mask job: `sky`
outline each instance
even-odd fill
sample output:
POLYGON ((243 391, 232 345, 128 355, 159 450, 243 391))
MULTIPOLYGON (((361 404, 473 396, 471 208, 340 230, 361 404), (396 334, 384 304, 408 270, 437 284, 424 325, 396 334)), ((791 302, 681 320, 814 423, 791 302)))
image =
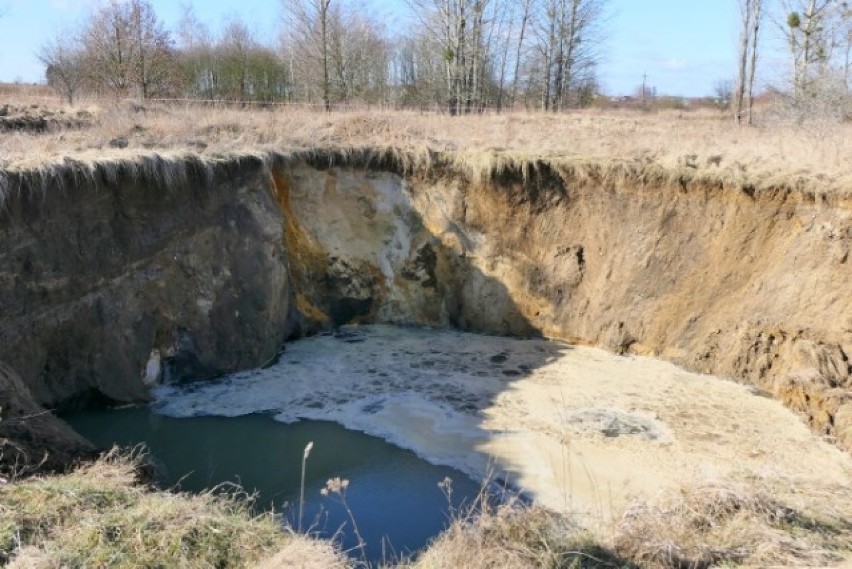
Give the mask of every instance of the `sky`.
MULTIPOLYGON (((599 70, 599 78, 605 92, 612 95, 628 95, 634 93, 647 73, 647 84, 661 94, 692 96, 713 95, 716 82, 734 77, 736 44, 738 29, 736 0, 610 0, 603 57, 599 70)), ((59 32, 81 22, 100 0, 0 0, 0 82, 41 82, 45 71, 35 55, 40 45, 59 32)), ((198 17, 214 31, 229 16, 238 15, 262 38, 273 39, 280 24, 281 0, 194 0, 192 4, 198 17)), ((390 32, 403 26, 404 0, 373 0, 376 14, 382 15, 390 32)), ((181 16, 183 2, 179 0, 150 0, 159 16, 169 28, 174 28, 181 16)))

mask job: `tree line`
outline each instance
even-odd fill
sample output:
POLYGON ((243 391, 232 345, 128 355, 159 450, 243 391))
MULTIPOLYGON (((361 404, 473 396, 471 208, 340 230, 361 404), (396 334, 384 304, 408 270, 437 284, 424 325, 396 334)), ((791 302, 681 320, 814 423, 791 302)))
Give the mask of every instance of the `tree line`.
MULTIPOLYGON (((599 93, 596 75, 606 34, 608 0, 404 0, 412 23, 398 33, 390 34, 383 21, 352 0, 281 0, 278 40, 261 42, 246 23, 235 16, 214 34, 188 6, 174 30, 167 29, 148 0, 108 0, 90 14, 79 30, 63 31, 43 45, 38 55, 46 67, 47 81, 71 102, 81 93, 119 97, 200 99, 204 100, 305 103, 329 110, 344 103, 404 108, 438 107, 456 115, 491 108, 518 108, 556 111, 589 105, 599 93)), ((736 122, 752 123, 759 55, 767 28, 783 38, 790 63, 785 93, 796 108, 839 107, 849 102, 852 79, 852 8, 847 0, 732 0, 742 16, 738 58, 730 102, 736 122)))
POLYGON ((476 112, 486 108, 518 107, 557 110, 589 104, 597 91, 596 74, 605 28, 605 0, 406 0, 413 24, 393 36, 380 19, 347 0, 282 0, 279 36, 276 42, 261 42, 247 24, 234 16, 214 35, 189 6, 174 30, 167 29, 148 0, 109 0, 90 15, 79 30, 63 31, 44 44, 37 55, 46 67, 47 81, 71 103, 82 93, 106 96, 148 98, 188 98, 209 100, 308 103, 330 109, 337 105, 351 103, 397 107, 441 107, 452 113, 476 112))

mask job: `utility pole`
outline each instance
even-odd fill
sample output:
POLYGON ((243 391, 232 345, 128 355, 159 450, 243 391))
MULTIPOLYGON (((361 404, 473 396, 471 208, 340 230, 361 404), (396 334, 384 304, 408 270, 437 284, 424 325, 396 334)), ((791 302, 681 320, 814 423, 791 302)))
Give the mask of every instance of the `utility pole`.
POLYGON ((646 93, 647 75, 647 71, 643 73, 642 87, 641 90, 641 101, 643 106, 645 105, 646 101, 646 93))

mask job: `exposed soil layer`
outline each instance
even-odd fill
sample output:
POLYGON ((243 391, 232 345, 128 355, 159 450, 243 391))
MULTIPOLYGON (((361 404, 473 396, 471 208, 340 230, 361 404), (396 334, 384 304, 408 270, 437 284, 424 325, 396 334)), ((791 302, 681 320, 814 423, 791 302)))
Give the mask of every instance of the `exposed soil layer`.
POLYGON ((0 186, 6 187, 0 219, 0 358, 17 370, 39 404, 54 405, 87 398, 130 401, 146 398, 146 380, 208 377, 269 362, 287 338, 328 329, 347 322, 419 324, 498 334, 542 335, 665 359, 695 371, 738 379, 775 395, 798 413, 817 431, 852 449, 852 293, 847 285, 852 276, 850 203, 838 194, 826 198, 816 189, 753 187, 624 165, 542 161, 503 165, 480 177, 450 157, 435 157, 430 167, 408 168, 389 153, 360 152, 345 156, 325 154, 202 161, 154 157, 92 165, 71 162, 48 171, 3 172, 0 186))
POLYGON ((36 400, 47 405, 140 401, 148 397, 144 379, 150 362, 155 379, 203 378, 264 363, 276 355, 288 333, 289 282, 281 219, 260 159, 213 165, 190 160, 179 165, 152 158, 135 165, 111 165, 86 173, 75 167, 64 168, 42 186, 29 187, 24 179, 6 200, 0 216, 0 312, 0 359, 19 372, 36 400))
POLYGON ((0 133, 12 131, 34 133, 43 133, 60 128, 83 128, 91 126, 93 117, 88 111, 67 112, 63 110, 56 111, 36 105, 28 106, 16 106, 5 104, 0 107, 0 133))
POLYGON ((80 459, 86 457, 94 458, 96 454, 93 446, 71 430, 59 419, 39 406, 31 396, 28 389, 14 371, 0 363, 0 485, 10 478, 46 471, 62 471, 80 459))
MULTIPOLYGON (((429 324, 479 332, 520 335, 541 334, 614 350, 663 358, 695 371, 742 380, 772 394, 801 414, 816 431, 833 437, 846 449, 852 448, 852 380, 849 356, 852 351, 852 295, 847 292, 852 266, 848 261, 852 232, 849 204, 795 191, 730 187, 718 182, 686 179, 645 180, 635 172, 585 170, 564 164, 535 163, 508 170, 485 181, 474 181, 452 170, 400 179, 397 175, 298 166, 275 178, 279 195, 286 192, 289 250, 302 252, 293 262, 293 275, 333 285, 331 296, 372 301, 361 321, 429 324)), ((330 308, 313 287, 296 286, 316 315, 330 308)))

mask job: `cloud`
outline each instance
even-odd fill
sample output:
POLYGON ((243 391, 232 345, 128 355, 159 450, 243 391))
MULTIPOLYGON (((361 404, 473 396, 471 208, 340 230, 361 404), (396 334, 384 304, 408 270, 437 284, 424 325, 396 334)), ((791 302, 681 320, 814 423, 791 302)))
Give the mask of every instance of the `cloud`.
POLYGON ((662 62, 662 66, 664 69, 676 71, 684 70, 687 66, 687 62, 681 58, 671 58, 662 62))

